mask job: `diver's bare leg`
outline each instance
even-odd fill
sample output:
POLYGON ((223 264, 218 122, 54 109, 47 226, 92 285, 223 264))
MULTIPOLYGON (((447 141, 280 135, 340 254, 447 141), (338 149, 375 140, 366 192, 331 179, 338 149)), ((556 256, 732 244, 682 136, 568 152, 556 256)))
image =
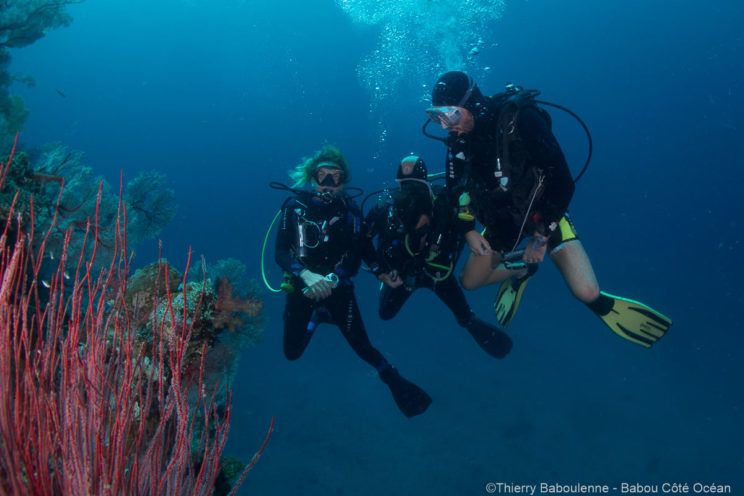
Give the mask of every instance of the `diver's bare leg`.
POLYGON ((473 290, 502 281, 513 275, 513 271, 508 270, 501 264, 502 258, 500 253, 495 252, 491 255, 480 256, 471 253, 460 275, 460 282, 465 290, 473 290))
POLYGON ((560 271, 564 279, 575 297, 586 304, 595 301, 599 295, 599 285, 594 271, 588 256, 582 244, 579 240, 573 240, 568 242, 558 249, 550 254, 551 258, 560 271))

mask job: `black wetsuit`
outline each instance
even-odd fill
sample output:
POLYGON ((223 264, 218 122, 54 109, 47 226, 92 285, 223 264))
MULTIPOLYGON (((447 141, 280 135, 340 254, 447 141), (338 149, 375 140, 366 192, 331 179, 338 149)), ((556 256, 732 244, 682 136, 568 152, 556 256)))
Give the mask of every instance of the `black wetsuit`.
POLYGON ((296 360, 302 355, 314 333, 314 324, 310 325, 314 312, 321 310, 326 311, 358 356, 377 369, 383 381, 389 386, 400 409, 409 417, 423 413, 432 401, 424 391, 401 377, 382 355, 370 342, 359 311, 351 279, 357 272, 361 262, 361 253, 365 250, 362 243, 369 243, 362 233, 359 209, 349 197, 343 194, 326 201, 308 191, 286 201, 282 209, 275 254, 276 262, 290 277, 294 290, 287 293, 284 315, 284 353, 289 360, 296 360), (334 272, 340 281, 328 297, 318 301, 304 296, 302 290, 306 287, 299 274, 305 269, 324 276, 334 272))
POLYGON ((351 278, 357 273, 361 260, 361 243, 365 241, 361 235, 359 210, 353 202, 344 196, 327 203, 310 194, 289 200, 283 208, 276 246, 276 261, 285 272, 291 275, 294 291, 286 295, 284 345, 285 356, 291 360, 299 359, 313 334, 308 331, 308 324, 315 308, 322 306, 328 311, 355 352, 366 362, 378 369, 386 363, 383 357, 370 343, 360 315, 351 278), (298 274, 305 269, 323 275, 333 272, 339 277, 339 283, 328 298, 318 301, 305 297, 301 290, 306 286, 298 274), (302 238, 303 248, 299 247, 299 229, 303 230, 302 238))
POLYGON ((510 251, 518 242, 537 231, 548 237, 552 248, 567 237, 565 228, 561 241, 558 225, 565 215, 574 191, 574 182, 562 151, 551 129, 549 116, 533 105, 512 106, 496 100, 489 100, 490 111, 478 117, 473 131, 459 136, 451 134, 448 140, 447 166, 448 170, 447 185, 457 195, 466 192, 470 195, 472 211, 478 221, 486 227, 485 236, 493 249, 503 252, 510 251))
POLYGON ((383 283, 379 301, 379 315, 384 320, 393 319, 414 291, 420 288, 430 289, 452 311, 459 325, 466 328, 485 351, 495 357, 502 358, 511 350, 512 342, 499 326, 485 322, 475 317, 454 274, 454 268, 464 242, 463 237, 456 231, 455 220, 457 211, 445 193, 440 190, 434 199, 432 213, 427 228, 418 232, 406 232, 402 222, 396 215, 392 200, 377 205, 366 215, 365 228, 368 238, 377 238, 377 249, 371 254, 365 252, 365 261, 377 274, 395 271, 404 283, 395 289, 383 283))

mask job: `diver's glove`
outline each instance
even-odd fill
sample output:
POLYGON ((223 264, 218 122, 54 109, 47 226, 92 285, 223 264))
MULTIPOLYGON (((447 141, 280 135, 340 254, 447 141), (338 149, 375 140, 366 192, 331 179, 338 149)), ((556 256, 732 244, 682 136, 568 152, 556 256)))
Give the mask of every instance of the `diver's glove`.
POLYGON ((338 286, 339 280, 338 276, 334 272, 324 276, 306 269, 299 274, 306 286, 302 291, 304 295, 309 298, 318 300, 326 298, 331 294, 332 289, 338 286))
POLYGON ((307 269, 303 269, 299 275, 307 287, 309 287, 320 281, 324 279, 323 275, 315 273, 307 269))

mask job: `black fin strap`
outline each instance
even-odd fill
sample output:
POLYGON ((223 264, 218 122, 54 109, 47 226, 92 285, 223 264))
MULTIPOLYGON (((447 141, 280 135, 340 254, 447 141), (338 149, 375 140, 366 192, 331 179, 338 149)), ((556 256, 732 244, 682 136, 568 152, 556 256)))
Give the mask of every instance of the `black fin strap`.
POLYGON ((612 309, 614 305, 614 299, 601 292, 598 298, 592 302, 586 304, 593 312, 601 317, 607 315, 612 309))

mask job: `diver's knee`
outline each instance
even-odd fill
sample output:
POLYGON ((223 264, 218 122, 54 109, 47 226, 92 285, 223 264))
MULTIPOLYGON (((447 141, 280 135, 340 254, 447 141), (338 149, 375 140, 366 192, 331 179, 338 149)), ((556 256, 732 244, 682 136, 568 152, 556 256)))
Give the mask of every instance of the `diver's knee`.
POLYGON ((290 348, 285 346, 284 349, 284 353, 286 358, 290 361, 294 361, 298 359, 302 356, 304 350, 302 349, 294 348, 290 348))
POLYGON ((596 300, 599 296, 600 290, 598 284, 588 282, 572 289, 574 296, 578 299, 584 303, 590 303, 596 300))
POLYGON ((479 285, 475 279, 467 274, 461 273, 459 277, 459 282, 463 289, 468 290, 473 290, 478 289, 479 285))
POLYGON ((396 314, 396 312, 389 310, 383 309, 381 308, 378 313, 381 320, 386 321, 391 320, 396 314))

